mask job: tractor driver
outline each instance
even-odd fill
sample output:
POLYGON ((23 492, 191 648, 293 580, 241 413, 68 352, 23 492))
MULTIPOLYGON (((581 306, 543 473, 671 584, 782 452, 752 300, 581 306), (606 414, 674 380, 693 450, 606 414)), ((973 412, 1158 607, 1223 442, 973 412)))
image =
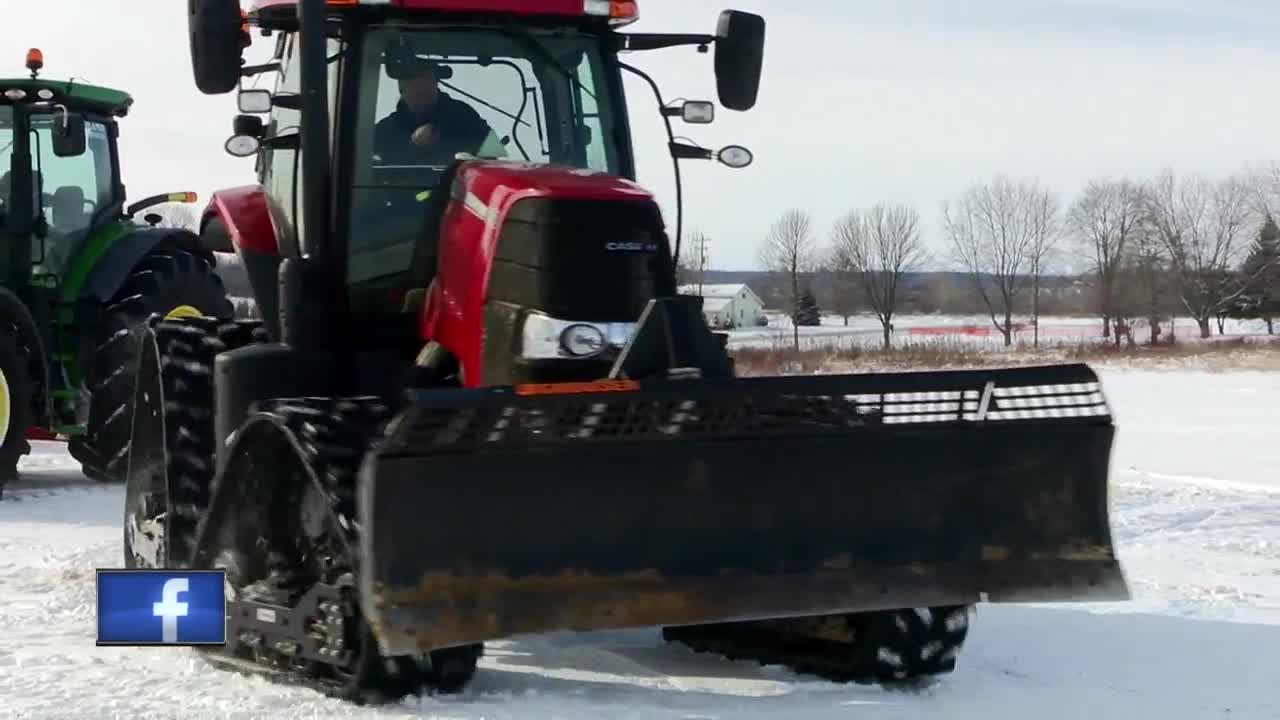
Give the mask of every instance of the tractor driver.
POLYGON ((374 164, 399 165, 449 165, 459 153, 485 157, 495 157, 505 154, 489 124, 468 104, 455 99, 440 90, 439 81, 451 76, 451 69, 431 61, 418 58, 413 53, 393 48, 386 53, 388 75, 398 81, 400 98, 395 111, 377 123, 374 130, 374 164))

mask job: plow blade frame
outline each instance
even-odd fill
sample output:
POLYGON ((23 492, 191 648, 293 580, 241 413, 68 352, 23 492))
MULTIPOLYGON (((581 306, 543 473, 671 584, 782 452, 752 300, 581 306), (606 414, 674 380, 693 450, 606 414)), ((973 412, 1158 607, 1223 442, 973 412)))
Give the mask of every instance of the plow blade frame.
POLYGON ((1114 427, 1097 378, 1084 364, 991 370, 599 384, 562 395, 508 388, 418 391, 361 468, 360 489, 360 600, 385 652, 406 653, 537 632, 689 624, 981 602, 1060 602, 1128 599, 1128 590, 1112 546, 1108 515, 1108 470, 1114 427))

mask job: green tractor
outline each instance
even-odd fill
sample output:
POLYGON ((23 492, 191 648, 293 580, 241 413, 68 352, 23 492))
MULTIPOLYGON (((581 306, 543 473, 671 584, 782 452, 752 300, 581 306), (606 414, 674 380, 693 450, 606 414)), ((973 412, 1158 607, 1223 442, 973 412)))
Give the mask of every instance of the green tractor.
POLYGON ((39 77, 44 62, 39 50, 30 50, 26 64, 31 76, 0 80, 0 488, 17 477, 18 460, 30 450, 29 438, 68 438, 70 451, 89 477, 106 482, 123 479, 129 440, 133 386, 140 328, 151 315, 231 317, 234 309, 215 270, 216 257, 191 230, 160 227, 161 217, 153 212, 136 222, 138 212, 167 202, 195 202, 194 193, 157 194, 127 206, 117 149, 118 119, 127 115, 133 100, 127 93, 98 86, 39 77))

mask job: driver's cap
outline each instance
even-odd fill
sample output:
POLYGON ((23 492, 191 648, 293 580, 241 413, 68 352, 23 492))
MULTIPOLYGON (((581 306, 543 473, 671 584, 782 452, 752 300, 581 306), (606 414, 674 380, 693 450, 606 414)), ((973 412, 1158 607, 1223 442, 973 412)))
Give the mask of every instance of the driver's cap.
POLYGON ((438 79, 449 79, 452 75, 452 69, 435 61, 418 56, 414 49, 403 34, 398 34, 389 41, 384 53, 384 61, 388 76, 394 79, 411 79, 431 75, 438 79))

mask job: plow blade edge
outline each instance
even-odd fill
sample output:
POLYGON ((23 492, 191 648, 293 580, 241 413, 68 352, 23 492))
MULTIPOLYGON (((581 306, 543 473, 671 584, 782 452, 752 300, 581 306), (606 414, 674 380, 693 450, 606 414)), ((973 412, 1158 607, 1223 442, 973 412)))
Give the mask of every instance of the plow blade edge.
POLYGON ((367 458, 360 478, 361 603, 386 652, 405 653, 536 632, 704 623, 977 602, 1060 602, 1128 599, 1127 587, 1112 546, 1108 515, 1108 467, 1114 427, 1097 378, 1086 365, 991 370, 604 384, 558 395, 509 389, 421 391, 388 430, 384 444, 367 458))

